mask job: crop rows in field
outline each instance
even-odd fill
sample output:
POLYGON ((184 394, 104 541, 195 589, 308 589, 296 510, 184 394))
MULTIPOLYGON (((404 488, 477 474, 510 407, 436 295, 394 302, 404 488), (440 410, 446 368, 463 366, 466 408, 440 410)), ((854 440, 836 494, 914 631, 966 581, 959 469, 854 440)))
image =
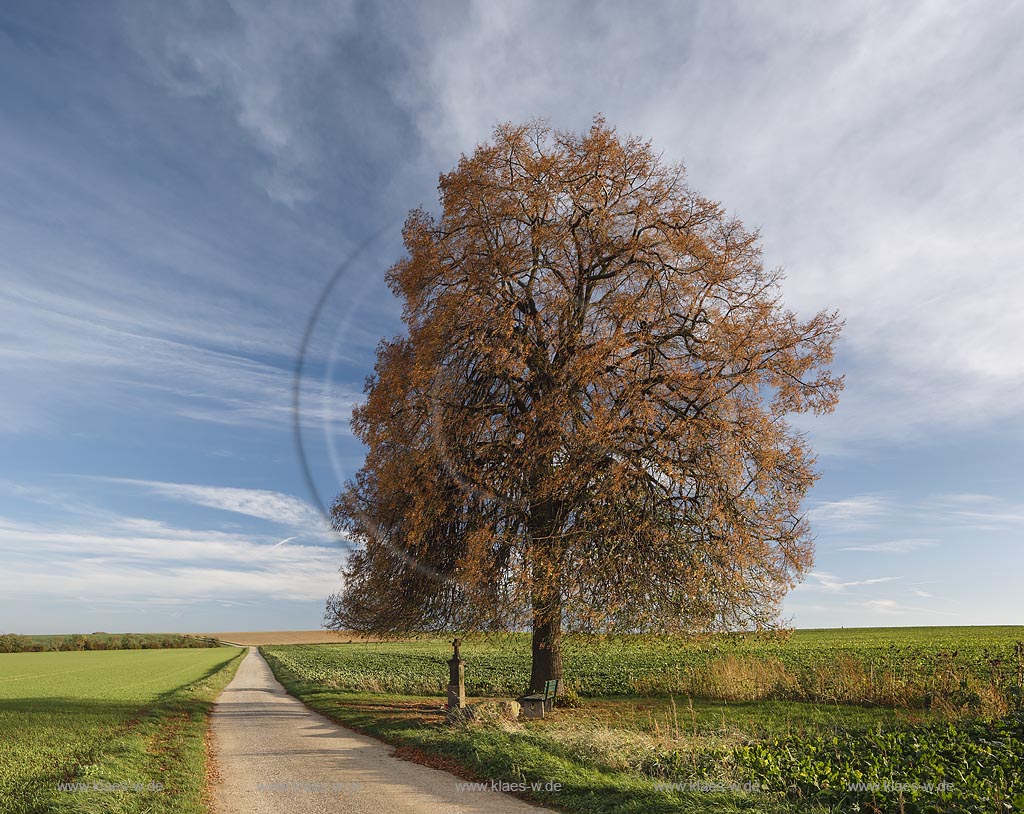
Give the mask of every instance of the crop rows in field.
MULTIPOLYGON (((637 636, 606 639, 567 637, 563 650, 565 685, 582 696, 649 695, 673 694, 751 702, 768 698, 917 707, 942 703, 951 707, 997 712, 1004 709, 1024 670, 1024 627, 995 628, 925 628, 798 631, 788 637, 725 635, 695 639, 637 636)), ((308 680, 344 690, 415 695, 444 695, 451 644, 439 638, 401 642, 264 648, 266 653, 308 680)), ((467 640, 462 649, 465 660, 467 693, 482 696, 514 695, 526 688, 529 676, 529 636, 513 635, 467 640)))

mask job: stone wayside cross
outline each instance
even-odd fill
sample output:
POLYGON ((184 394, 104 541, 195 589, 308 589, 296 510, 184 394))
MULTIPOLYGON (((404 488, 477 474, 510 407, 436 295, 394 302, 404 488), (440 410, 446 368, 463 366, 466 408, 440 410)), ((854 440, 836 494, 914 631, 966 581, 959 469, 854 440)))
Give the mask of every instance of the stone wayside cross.
POLYGON ((448 662, 450 669, 450 680, 448 686, 448 701, 447 705, 449 709, 461 709, 466 707, 466 696, 464 682, 464 661, 460 656, 459 648, 461 643, 460 638, 456 638, 452 641, 453 649, 453 656, 448 662))

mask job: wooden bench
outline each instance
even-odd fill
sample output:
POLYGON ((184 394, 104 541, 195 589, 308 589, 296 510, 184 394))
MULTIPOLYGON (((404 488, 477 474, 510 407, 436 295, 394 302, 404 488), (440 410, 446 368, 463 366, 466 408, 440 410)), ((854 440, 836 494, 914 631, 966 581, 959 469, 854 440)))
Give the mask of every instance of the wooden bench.
POLYGON ((522 707, 524 718, 543 718, 545 713, 552 710, 553 700, 557 696, 561 680, 555 679, 545 682, 543 691, 525 695, 517 699, 522 707))

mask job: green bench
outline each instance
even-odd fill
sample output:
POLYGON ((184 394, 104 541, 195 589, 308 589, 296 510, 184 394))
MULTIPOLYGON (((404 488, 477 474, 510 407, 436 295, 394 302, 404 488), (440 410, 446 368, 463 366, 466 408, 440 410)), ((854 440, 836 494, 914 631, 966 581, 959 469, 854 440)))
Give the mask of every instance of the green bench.
POLYGON ((543 691, 525 695, 517 699, 522 707, 524 718, 543 718, 545 713, 552 710, 553 700, 557 696, 560 685, 559 679, 545 681, 543 691))

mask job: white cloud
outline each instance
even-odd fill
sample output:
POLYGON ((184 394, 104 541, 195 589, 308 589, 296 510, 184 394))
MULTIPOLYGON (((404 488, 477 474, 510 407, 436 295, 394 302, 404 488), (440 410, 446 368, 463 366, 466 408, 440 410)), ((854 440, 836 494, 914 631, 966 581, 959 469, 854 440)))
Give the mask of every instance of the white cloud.
POLYGON ((64 524, 58 522, 30 523, 0 517, 0 551, 6 566, 0 574, 0 593, 6 597, 39 599, 77 597, 84 601, 155 602, 173 603, 217 599, 228 601, 283 600, 303 601, 322 600, 339 586, 337 570, 342 563, 345 549, 337 544, 295 545, 277 548, 269 543, 272 538, 206 529, 181 528, 146 518, 110 515, 64 524))
POLYGON ((807 514, 813 525, 841 531, 862 529, 877 525, 891 510, 891 499, 881 495, 860 495, 838 500, 819 502, 815 504, 808 510, 807 514))
POLYGON ((1024 526, 1024 504, 998 496, 973 493, 955 493, 931 496, 922 503, 921 511, 924 516, 940 517, 947 523, 953 523, 984 531, 1004 530, 1016 527, 1024 526))
POLYGON ((850 546, 843 546, 838 550, 845 551, 873 552, 882 553, 905 553, 935 546, 938 541, 933 539, 922 539, 912 538, 908 539, 891 540, 875 543, 866 543, 850 546))
POLYGON ((227 104, 237 122, 271 161, 261 181, 269 197, 290 207, 312 200, 320 149, 317 135, 311 128, 311 110, 298 103, 298 90, 325 69, 331 57, 337 55, 337 38, 353 24, 354 4, 344 2, 231 3, 229 12, 218 19, 209 7, 198 6, 189 13, 180 8, 154 19, 153 8, 130 13, 128 21, 137 49, 170 92, 182 96, 219 95, 227 104))
POLYGON ((304 533, 318 535, 330 534, 327 521, 316 508, 303 499, 276 491, 215 486, 120 478, 100 478, 106 481, 141 487, 160 496, 201 506, 233 512, 303 530, 304 533))
POLYGON ((809 581, 805 581, 797 586, 793 591, 806 592, 820 592, 837 594, 846 592, 850 588, 876 585, 899 580, 901 577, 887 576, 856 580, 844 580, 837 576, 827 572, 815 571, 808 574, 809 581))
POLYGON ((859 532, 876 534, 890 527, 896 527, 909 522, 928 536, 875 540, 856 539, 840 546, 838 550, 892 553, 908 552, 938 545, 944 533, 956 528, 957 532, 976 531, 1003 531, 1024 526, 1024 505, 1017 500, 1000 496, 965 492, 948 494, 935 494, 912 500, 897 500, 890 494, 869 494, 813 503, 807 513, 813 527, 833 536, 859 532))
POLYGON ((1013 498, 995 495, 965 492, 928 495, 918 499, 897 501, 889 497, 860 496, 817 504, 809 512, 812 521, 825 527, 834 534, 865 529, 877 529, 908 522, 935 536, 861 542, 845 545, 840 550, 859 551, 903 552, 937 545, 943 532, 954 530, 961 535, 966 532, 1005 531, 1024 526, 1024 504, 1013 498))
MULTIPOLYGON (((30 400, 46 393, 44 413, 54 411, 60 403, 109 407, 230 425, 290 430, 293 419, 294 372, 291 358, 284 367, 202 345, 211 339, 209 322, 176 323, 174 333, 189 337, 180 339, 159 335, 165 327, 158 315, 149 323, 150 309, 141 303, 130 318, 118 310, 109 310, 102 300, 78 299, 48 292, 37 286, 13 285, 11 298, 0 304, 0 316, 5 322, 9 336, 0 351, 0 366, 15 397, 11 404, 28 409, 30 400)), ((301 419, 304 427, 320 426, 331 435, 346 434, 351 406, 362 397, 360 387, 308 375, 302 380, 301 419)), ((0 424, 0 432, 24 432, 23 423, 0 424)), ((223 326, 220 342, 234 340, 223 326)), ((290 343, 298 351, 299 330, 290 343)))
POLYGON ((859 603, 859 607, 883 616, 902 616, 914 614, 934 615, 944 617, 951 617, 960 616, 959 612, 932 608, 925 608, 906 605, 896 600, 890 599, 872 599, 859 603))

